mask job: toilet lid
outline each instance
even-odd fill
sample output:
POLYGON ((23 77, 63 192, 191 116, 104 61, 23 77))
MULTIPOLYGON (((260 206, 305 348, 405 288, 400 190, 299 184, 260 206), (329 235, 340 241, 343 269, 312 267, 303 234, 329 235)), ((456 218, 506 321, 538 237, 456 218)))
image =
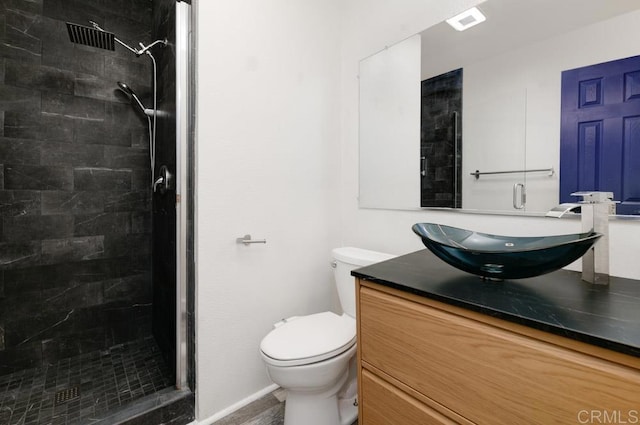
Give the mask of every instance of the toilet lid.
POLYGON ((301 317, 283 324, 270 332, 262 341, 260 347, 262 352, 269 358, 275 360, 279 363, 285 362, 293 365, 308 364, 326 359, 342 353, 352 346, 356 340, 356 324, 355 319, 347 315, 340 316, 331 312, 324 312, 301 317))

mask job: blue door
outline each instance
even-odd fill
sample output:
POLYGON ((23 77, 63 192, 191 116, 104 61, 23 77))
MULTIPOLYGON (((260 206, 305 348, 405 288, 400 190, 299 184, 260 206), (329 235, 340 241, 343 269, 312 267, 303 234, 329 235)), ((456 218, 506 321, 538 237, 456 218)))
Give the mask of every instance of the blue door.
POLYGON ((617 206, 617 213, 640 215, 640 56, 628 58, 570 70, 562 72, 560 176, 560 202, 573 202, 577 200, 569 194, 576 191, 609 191, 614 193, 615 200, 620 202, 617 206))

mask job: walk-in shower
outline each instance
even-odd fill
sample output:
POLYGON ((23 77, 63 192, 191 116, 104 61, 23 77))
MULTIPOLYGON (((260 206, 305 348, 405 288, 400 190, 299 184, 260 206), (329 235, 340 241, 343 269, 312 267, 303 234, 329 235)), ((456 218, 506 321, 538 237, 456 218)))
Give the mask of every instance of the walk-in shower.
POLYGON ((187 318, 194 315, 187 298, 187 212, 186 167, 188 131, 189 3, 178 0, 129 0, 116 3, 99 0, 45 0, 1 5, 4 25, 0 54, 0 222, 0 425, 120 423, 136 415, 138 423, 166 423, 160 411, 168 404, 185 419, 171 422, 188 424, 193 417, 193 373, 188 377, 192 342, 187 343, 187 318), (150 420, 139 417, 154 412, 150 420))

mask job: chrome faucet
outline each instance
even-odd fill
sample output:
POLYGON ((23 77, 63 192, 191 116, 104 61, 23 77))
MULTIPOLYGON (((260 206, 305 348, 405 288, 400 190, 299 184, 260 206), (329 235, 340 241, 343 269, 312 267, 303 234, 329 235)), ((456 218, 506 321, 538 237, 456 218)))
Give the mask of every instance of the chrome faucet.
POLYGON ((560 218, 567 214, 571 214, 580 213, 581 204, 577 203, 562 203, 552 209, 546 213, 546 217, 560 218))
POLYGON ((561 204, 548 212, 545 216, 559 218, 568 213, 580 212, 583 232, 594 231, 603 235, 599 241, 590 248, 582 258, 582 280, 595 284, 609 285, 609 279, 609 214, 615 214, 615 205, 612 192, 575 192, 570 196, 578 196, 583 198, 577 203, 567 203, 561 204))

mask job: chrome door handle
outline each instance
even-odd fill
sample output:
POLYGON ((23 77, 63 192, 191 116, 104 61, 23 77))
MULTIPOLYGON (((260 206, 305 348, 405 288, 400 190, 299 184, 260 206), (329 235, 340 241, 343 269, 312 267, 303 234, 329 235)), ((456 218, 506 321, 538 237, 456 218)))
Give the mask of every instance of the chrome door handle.
POLYGON ((247 234, 242 237, 236 238, 236 243, 240 244, 241 243, 245 245, 260 243, 266 244, 266 239, 258 239, 254 240, 252 239, 250 234, 247 234))
POLYGON ((513 187, 513 205, 514 209, 524 209, 526 202, 526 197, 525 188, 524 184, 520 183, 516 183, 513 187), (518 197, 518 191, 521 194, 518 197))

